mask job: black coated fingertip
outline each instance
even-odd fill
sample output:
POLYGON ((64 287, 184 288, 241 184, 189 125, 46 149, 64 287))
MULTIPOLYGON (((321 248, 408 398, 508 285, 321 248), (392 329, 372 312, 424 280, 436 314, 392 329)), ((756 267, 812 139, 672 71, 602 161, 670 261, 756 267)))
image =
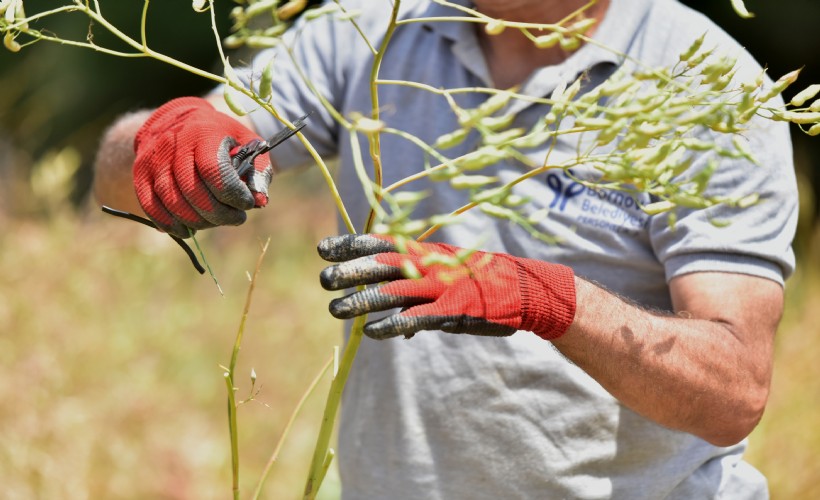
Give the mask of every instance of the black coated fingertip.
POLYGON ((370 338, 377 340, 384 340, 397 337, 402 335, 406 338, 411 338, 416 332, 410 332, 404 333, 396 330, 395 326, 391 320, 392 316, 378 321, 367 323, 363 329, 363 333, 370 338))
POLYGON ((329 311, 332 316, 338 319, 350 319, 356 316, 350 305, 349 301, 344 300, 347 298, 338 298, 332 300, 329 304, 329 311))
POLYGON ((353 245, 352 241, 357 235, 343 235, 341 236, 333 236, 325 238, 319 242, 317 249, 320 257, 329 262, 341 262, 349 259, 350 249, 353 245))
POLYGON ((325 290, 332 291, 338 290, 342 288, 339 284, 339 273, 338 266, 334 266, 327 267, 320 272, 320 281, 321 285, 325 290))

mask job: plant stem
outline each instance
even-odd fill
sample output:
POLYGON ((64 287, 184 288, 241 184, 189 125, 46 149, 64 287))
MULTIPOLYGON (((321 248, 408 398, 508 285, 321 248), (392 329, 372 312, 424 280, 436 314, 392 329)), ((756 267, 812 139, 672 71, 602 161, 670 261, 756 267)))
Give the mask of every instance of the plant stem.
POLYGON ((225 376, 228 392, 228 409, 232 464, 232 474, 233 496, 235 500, 239 500, 239 459, 237 413, 237 406, 235 398, 235 370, 242 341, 247 318, 257 277, 270 242, 269 237, 262 247, 249 285, 242 316, 232 351, 230 364, 225 376))
MULTIPOLYGON (((399 11, 401 4, 401 0, 394 0, 393 8, 388 26, 375 57, 371 70, 370 81, 371 105, 371 118, 375 121, 380 121, 380 109, 378 93, 378 76, 383 59, 395 29, 399 11)), ((370 146, 370 154, 373 165, 374 176, 373 181, 377 187, 377 192, 380 193, 382 186, 382 163, 380 133, 377 131, 371 134, 368 134, 370 146)), ((366 228, 370 228, 373 224, 376 214, 376 206, 372 206, 365 225, 366 228)), ((377 194, 378 198, 380 199, 381 195, 377 194)))
POLYGON ((363 336, 363 329, 367 316, 360 316, 354 319, 350 336, 346 344, 338 372, 331 383, 328 397, 324 412, 321 426, 313 456, 304 493, 304 499, 314 499, 319 490, 328 455, 329 443, 334 427, 337 412, 340 405, 342 393, 363 336))
POLYGON ((318 385, 324 375, 335 361, 336 357, 334 353, 328 360, 313 379, 293 410, 287 423, 265 467, 252 497, 255 500, 260 497, 263 485, 277 459, 284 442, 290 431, 295 419, 309 397, 318 385))

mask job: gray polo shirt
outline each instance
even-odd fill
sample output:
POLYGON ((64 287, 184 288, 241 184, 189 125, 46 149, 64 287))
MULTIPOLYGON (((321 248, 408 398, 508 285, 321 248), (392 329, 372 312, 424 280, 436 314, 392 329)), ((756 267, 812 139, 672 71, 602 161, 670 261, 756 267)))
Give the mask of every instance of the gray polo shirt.
MULTIPOLYGON (((742 459, 745 443, 726 448, 715 447, 692 435, 660 427, 623 406, 588 375, 561 356, 550 344, 525 331, 503 339, 423 332, 410 340, 364 341, 345 392, 340 429, 339 456, 344 496, 351 499, 672 498, 766 498, 766 480, 742 459)), ((759 193, 764 202, 741 212, 718 207, 706 211, 681 213, 673 232, 663 216, 648 216, 637 207, 637 200, 617 192, 585 188, 560 170, 547 172, 517 186, 516 193, 531 198, 534 208, 551 208, 538 228, 561 239, 558 245, 543 244, 515 225, 470 210, 456 224, 437 233, 436 240, 570 265, 576 273, 647 307, 670 310, 668 279, 685 273, 709 271, 744 273, 782 282, 793 271, 794 259, 790 245, 796 223, 797 201, 788 130, 784 124, 760 122, 743 135, 761 165, 739 160, 723 161, 708 190, 716 194, 759 193), (731 219, 729 228, 715 228, 710 219, 731 219)), ((571 81, 586 70, 591 84, 601 81, 624 63, 623 53, 652 65, 668 65, 705 31, 708 45, 739 58, 739 79, 752 79, 761 67, 735 42, 704 17, 673 0, 614 0, 595 37, 615 51, 585 45, 562 64, 536 70, 522 87, 522 93, 547 97, 559 83, 571 81)), ((441 89, 492 85, 472 24, 431 21, 405 24, 397 29, 380 72, 383 79, 416 81, 441 89)), ((290 35, 294 58, 324 96, 343 114, 369 113, 371 52, 350 24, 325 18, 299 25, 290 35)), ((321 155, 340 158, 337 184, 358 230, 369 210, 352 165, 348 132, 336 124, 303 82, 282 48, 260 54, 244 75, 254 79, 275 52, 274 104, 290 119, 314 109, 305 134, 321 155)), ((455 117, 442 96, 407 86, 384 85, 378 89, 383 119, 389 126, 409 132, 428 142, 458 127, 455 117)), ((427 158, 416 146, 398 136, 382 135, 385 185, 423 169, 427 158)), ((416 215, 450 212, 468 202, 467 193, 421 179, 406 188, 431 193, 416 215)), ((364 9, 357 22, 375 46, 381 40, 391 1, 345 1, 347 7, 364 9)), ((420 0, 403 2, 402 19, 459 15, 454 9, 420 0)), ((299 142, 290 140, 272 152, 281 169, 311 162, 299 142)), ((512 105, 518 113, 515 126, 531 127, 546 109, 521 102, 512 105)), ((521 164, 510 161, 490 167, 486 173, 509 181, 525 171, 521 164)), ((557 163, 576 154, 576 140, 560 140, 552 154, 557 163)), ((268 136, 280 127, 265 113, 252 114, 260 135, 268 136)), ((472 108, 487 98, 483 93, 459 94, 459 104, 472 108)), ((461 155, 477 147, 477 136, 446 154, 461 155)), ((578 166, 573 176, 593 175, 589 168, 578 166)), ((544 149, 526 152, 541 162, 544 149)))

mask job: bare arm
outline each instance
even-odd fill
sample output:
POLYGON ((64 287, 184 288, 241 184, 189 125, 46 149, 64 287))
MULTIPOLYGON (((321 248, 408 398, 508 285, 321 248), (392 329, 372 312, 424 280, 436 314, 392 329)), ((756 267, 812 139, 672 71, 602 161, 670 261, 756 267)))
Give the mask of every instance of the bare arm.
MULTIPOLYGON (((121 116, 104 134, 97 152, 94 165, 93 195, 100 204, 137 214, 143 213, 134 192, 132 168, 136 156, 134 150, 134 139, 139 129, 151 114, 152 110, 141 110, 121 116)), ((221 96, 214 95, 207 98, 215 108, 229 115, 253 131, 252 121, 246 117, 238 117, 230 111, 221 96)))
POLYGON ((780 285, 769 280, 746 275, 725 273, 696 273, 674 278, 670 284, 675 316, 664 316, 641 309, 586 281, 576 277, 578 309, 575 321, 564 336, 554 341, 554 345, 567 357, 582 368, 625 405, 640 414, 662 425, 694 434, 715 445, 726 446, 739 442, 751 432, 761 417, 768 397, 772 368, 773 338, 783 311, 783 291, 780 285))

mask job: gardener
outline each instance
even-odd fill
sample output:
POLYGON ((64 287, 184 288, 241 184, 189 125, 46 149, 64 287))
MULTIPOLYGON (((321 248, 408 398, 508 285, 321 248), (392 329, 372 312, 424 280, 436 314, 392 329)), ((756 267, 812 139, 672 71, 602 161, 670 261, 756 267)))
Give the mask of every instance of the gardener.
MULTIPOLYGON (((404 280, 396 270, 403 260, 427 253, 431 247, 410 244, 408 257, 394 254, 391 239, 366 235, 323 240, 319 252, 339 264, 322 273, 322 284, 332 289, 388 280, 389 284, 331 304, 334 315, 348 317, 390 307, 402 308, 372 315, 367 335, 395 340, 363 342, 346 391, 340 433, 340 466, 345 498, 682 498, 766 498, 766 480, 742 459, 746 438, 760 419, 769 393, 774 335, 783 309, 783 283, 795 268, 791 246, 798 203, 786 125, 754 119, 742 138, 759 161, 723 160, 708 187, 709 195, 758 193, 764 202, 742 210, 718 207, 703 211, 680 211, 673 231, 664 215, 649 216, 637 206, 650 200, 585 187, 575 181, 594 170, 551 171, 518 184, 514 192, 551 211, 537 229, 560 238, 560 244, 541 244, 521 228, 470 209, 430 240, 498 253, 490 258, 478 253, 467 259, 468 273, 449 269, 449 280, 434 279, 441 270, 415 261, 425 280, 404 280), (713 220, 731 220, 730 228, 716 228, 713 220)), ((695 39, 707 32, 705 44, 738 58, 737 81, 753 81, 761 67, 718 27, 674 0, 602 0, 583 13, 599 22, 591 33, 596 40, 574 51, 537 47, 514 28, 490 36, 480 24, 438 20, 403 24, 395 31, 379 75, 382 80, 407 80, 441 88, 521 86, 518 92, 541 98, 583 74, 586 91, 635 58, 652 66, 672 65, 695 39)), ((247 188, 236 176, 228 158, 232 148, 251 139, 271 136, 281 125, 263 111, 237 121, 200 98, 182 98, 151 112, 128 115, 109 131, 100 149, 97 186, 132 175, 142 209, 164 230, 185 237, 188 230, 243 222, 247 208, 265 205, 272 168, 286 169, 312 161, 298 140, 290 140, 257 160, 247 188)), ((353 168, 348 130, 338 125, 296 71, 297 65, 343 116, 371 113, 369 77, 373 54, 351 24, 327 17, 303 24, 292 38, 293 59, 281 48, 260 54, 243 75, 257 83, 261 70, 275 54, 272 102, 290 121, 313 109, 304 134, 321 156, 340 156, 338 185, 352 220, 361 225, 370 211, 353 168)), ((382 121, 431 143, 459 126, 444 96, 414 87, 385 84, 378 87, 382 121)), ((586 0, 473 1, 481 13, 511 21, 556 23, 586 4, 586 0)), ((428 158, 413 144, 392 134, 380 135, 385 186, 421 170, 428 158)), ((468 194, 422 178, 411 189, 430 193, 415 216, 449 213, 468 203, 468 194)), ((391 2, 368 2, 357 24, 377 48, 390 12, 391 2)), ((461 16, 458 10, 431 1, 405 1, 399 19, 461 16)), ((526 153, 538 165, 552 146, 550 161, 559 164, 576 154, 576 142, 562 138, 526 153)), ((546 113, 544 106, 516 100, 506 112, 517 112, 515 126, 529 128, 546 113)), ((505 181, 521 175, 523 165, 505 160, 487 170, 505 181)), ((97 189, 101 201, 126 210, 135 205, 131 193, 107 196, 109 188, 97 189)), ((471 109, 486 99, 486 93, 457 94, 459 105, 471 109)), ((468 153, 477 143, 474 137, 446 152, 453 157, 468 153)), ((224 110, 220 90, 209 101, 224 110)), ((456 247, 438 246, 439 252, 456 252, 456 247)))

